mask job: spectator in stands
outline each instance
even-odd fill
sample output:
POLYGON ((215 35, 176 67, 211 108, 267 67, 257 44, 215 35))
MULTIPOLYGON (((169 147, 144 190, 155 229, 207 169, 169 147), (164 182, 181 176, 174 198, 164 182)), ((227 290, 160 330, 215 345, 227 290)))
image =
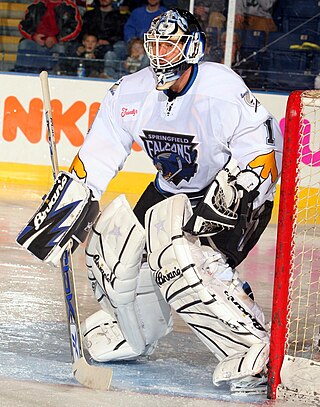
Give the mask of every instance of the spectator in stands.
POLYGON ((237 0, 236 6, 235 27, 237 29, 244 29, 259 30, 269 32, 279 31, 273 19, 272 15, 274 6, 277 0, 237 0))
POLYGON ((196 0, 194 4, 194 15, 197 19, 200 25, 203 32, 206 32, 208 24, 210 10, 211 0, 196 0))
POLYGON ((77 37, 81 29, 82 20, 78 9, 73 0, 35 0, 34 3, 28 6, 24 16, 18 27, 24 38, 19 42, 15 71, 24 72, 32 72, 37 73, 44 69, 51 70, 56 62, 55 57, 64 53, 65 49, 65 43, 77 37))
POLYGON ((227 5, 226 0, 194 0, 194 14, 197 18, 200 24, 203 31, 206 32, 210 31, 210 28, 215 27, 220 29, 225 28, 227 9, 227 5))
POLYGON ((146 54, 144 49, 143 42, 142 38, 134 38, 129 41, 128 46, 128 57, 123 61, 116 59, 116 54, 112 51, 107 53, 105 57, 105 66, 104 72, 106 77, 112 79, 117 80, 124 75, 133 73, 149 65, 149 59, 146 54))
POLYGON ((80 58, 95 59, 97 58, 97 54, 98 40, 97 36, 95 34, 87 33, 83 36, 82 43, 83 44, 79 46, 76 51, 76 56, 80 58))
POLYGON ((98 43, 97 52, 99 52, 99 57, 103 58, 106 52, 114 50, 118 51, 120 57, 124 58, 126 53, 125 51, 126 47, 123 38, 123 31, 125 22, 127 19, 127 15, 120 13, 119 9, 113 9, 112 0, 96 0, 95 6, 93 9, 86 11, 83 17, 83 25, 80 37, 82 41, 82 36, 87 33, 95 34, 98 39, 98 43))
POLYGON ((133 10, 125 25, 124 30, 124 40, 128 43, 130 39, 135 38, 143 38, 143 34, 149 29, 151 22, 153 18, 159 15, 167 10, 166 8, 160 5, 160 0, 147 0, 147 5, 137 8, 133 10))
POLYGON ((207 29, 207 31, 214 27, 220 29, 221 29, 225 28, 226 24, 227 8, 227 0, 214 0, 210 1, 210 11, 207 29))
MULTIPOLYGON (((204 60, 209 61, 218 62, 224 64, 224 57, 226 45, 226 32, 224 31, 221 36, 220 44, 217 45, 209 43, 205 51, 205 55, 204 60)), ((241 46, 241 41, 240 37, 238 33, 234 32, 233 37, 232 51, 231 64, 232 65, 239 61, 240 50, 241 46)))
POLYGON ((80 44, 73 54, 70 52, 67 58, 61 59, 59 63, 55 68, 55 74, 72 75, 78 75, 77 70, 80 64, 82 65, 83 71, 82 75, 86 77, 93 77, 98 78, 103 72, 104 68, 104 64, 103 59, 99 59, 99 52, 97 51, 98 43, 98 39, 95 34, 86 33, 83 37, 81 46, 80 44))
POLYGON ((136 72, 141 69, 149 65, 149 60, 144 49, 144 41, 140 38, 134 38, 129 41, 128 48, 128 56, 124 63, 124 66, 128 74, 136 72))

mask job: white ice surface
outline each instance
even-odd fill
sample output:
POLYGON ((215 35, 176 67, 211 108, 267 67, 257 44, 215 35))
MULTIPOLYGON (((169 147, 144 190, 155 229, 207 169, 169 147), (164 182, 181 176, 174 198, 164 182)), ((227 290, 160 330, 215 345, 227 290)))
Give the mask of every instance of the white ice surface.
MULTIPOLYGON (((80 407, 84 406, 97 407, 193 407, 264 406, 289 407, 294 404, 283 402, 273 402, 266 400, 265 396, 239 396, 231 395, 227 387, 214 387, 211 382, 211 375, 216 362, 212 355, 185 326, 182 322, 176 319, 174 332, 162 339, 156 351, 150 358, 132 362, 113 364, 114 376, 111 390, 107 392, 95 391, 81 387, 73 380, 70 363, 70 353, 66 331, 64 301, 62 291, 62 282, 59 269, 52 268, 38 261, 15 243, 15 238, 39 205, 42 192, 13 188, 1 187, 0 192, 0 394, 0 407, 61 406, 80 407)), ((248 260, 238 268, 243 278, 248 280, 253 288, 257 299, 265 309, 267 318, 270 319, 273 273, 275 227, 270 227, 248 260)), ((98 309, 87 281, 82 248, 75 255, 76 280, 79 300, 80 315, 82 319, 98 309)))

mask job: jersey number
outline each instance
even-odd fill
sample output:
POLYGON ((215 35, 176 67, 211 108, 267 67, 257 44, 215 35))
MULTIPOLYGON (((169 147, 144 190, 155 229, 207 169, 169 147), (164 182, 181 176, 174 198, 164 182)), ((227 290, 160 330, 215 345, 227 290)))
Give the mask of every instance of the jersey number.
POLYGON ((266 143, 269 145, 274 145, 275 143, 275 139, 273 134, 272 123, 272 119, 270 118, 268 119, 267 119, 265 123, 264 123, 267 129, 267 134, 266 143))

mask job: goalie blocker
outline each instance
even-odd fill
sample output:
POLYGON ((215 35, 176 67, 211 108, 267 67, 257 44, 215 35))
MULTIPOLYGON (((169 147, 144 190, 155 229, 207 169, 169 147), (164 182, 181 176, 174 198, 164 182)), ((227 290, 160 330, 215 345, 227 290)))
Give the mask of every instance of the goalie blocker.
POLYGON ((56 178, 54 183, 50 191, 43 199, 42 203, 37 211, 17 237, 17 243, 25 248, 39 259, 43 261, 57 265, 64 251, 68 244, 72 243, 72 251, 74 251, 80 242, 84 242, 93 224, 99 213, 99 205, 98 201, 94 200, 92 193, 88 187, 79 181, 76 177, 69 173, 61 171, 56 178))

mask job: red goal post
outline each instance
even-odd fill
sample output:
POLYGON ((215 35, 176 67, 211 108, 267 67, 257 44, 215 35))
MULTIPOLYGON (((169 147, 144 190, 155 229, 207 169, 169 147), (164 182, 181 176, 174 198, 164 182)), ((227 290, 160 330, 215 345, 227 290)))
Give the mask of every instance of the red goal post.
POLYGON ((319 350, 320 336, 320 91, 295 91, 290 94, 287 103, 284 142, 283 169, 281 180, 274 284, 268 388, 268 398, 274 399, 279 398, 320 403, 320 354, 319 350))

